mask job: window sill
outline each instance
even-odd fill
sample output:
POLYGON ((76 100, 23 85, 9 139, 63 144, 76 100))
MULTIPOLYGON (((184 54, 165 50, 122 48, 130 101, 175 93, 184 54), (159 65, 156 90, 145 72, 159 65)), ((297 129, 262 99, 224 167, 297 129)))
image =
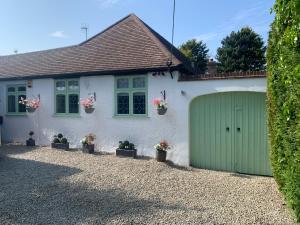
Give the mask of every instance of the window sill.
POLYGON ((130 119, 144 119, 151 118, 147 115, 114 115, 113 118, 117 118, 118 120, 118 118, 123 119, 121 118, 130 119))
POLYGON ((53 114, 53 117, 70 118, 81 118, 81 115, 79 114, 71 115, 73 114, 53 114))
POLYGON ((28 116, 27 113, 6 113, 5 116, 28 116))

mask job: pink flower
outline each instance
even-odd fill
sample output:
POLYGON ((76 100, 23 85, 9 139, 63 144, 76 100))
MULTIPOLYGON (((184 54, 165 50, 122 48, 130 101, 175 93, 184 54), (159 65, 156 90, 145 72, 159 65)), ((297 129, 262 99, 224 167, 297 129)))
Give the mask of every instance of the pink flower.
POLYGON ((88 108, 92 108, 95 101, 93 96, 91 96, 88 98, 80 100, 80 103, 83 107, 88 108))
POLYGON ((153 101, 153 103, 155 106, 159 106, 161 102, 161 99, 157 98, 156 97, 153 101))
POLYGON ((33 108, 36 109, 40 107, 40 100, 39 98, 33 99, 25 99, 21 97, 21 101, 19 101, 19 103, 24 105, 29 108, 33 108))

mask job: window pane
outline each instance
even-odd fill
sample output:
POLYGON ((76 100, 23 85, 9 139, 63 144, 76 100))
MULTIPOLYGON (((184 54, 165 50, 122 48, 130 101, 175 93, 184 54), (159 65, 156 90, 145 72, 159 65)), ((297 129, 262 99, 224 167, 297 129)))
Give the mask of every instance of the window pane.
POLYGON ((134 78, 133 81, 133 88, 145 88, 145 78, 143 77, 136 77, 138 78, 134 78))
POLYGON ((136 114, 146 114, 146 97, 144 92, 140 92, 142 93, 134 93, 133 96, 133 113, 136 114))
POLYGON ((18 98, 18 112, 26 112, 26 106, 23 104, 19 103, 20 100, 21 102, 21 98, 26 99, 26 95, 19 95, 18 98))
POLYGON ((14 95, 9 95, 8 98, 8 107, 7 111, 10 113, 16 112, 16 104, 15 99, 16 99, 14 95))
POLYGON ((77 94, 73 94, 69 95, 69 113, 79 113, 79 98, 77 94))
POLYGON ((65 95, 56 95, 56 113, 66 113, 66 100, 65 95))
POLYGON ((15 92, 15 88, 13 87, 9 87, 8 90, 8 92, 15 92))
POLYGON ((18 91, 21 92, 25 92, 26 91, 26 87, 24 86, 20 86, 22 87, 18 87, 18 91))
POLYGON ((121 78, 117 79, 117 88, 129 88, 129 82, 128 78, 121 78))
POLYGON ((127 93, 119 93, 117 96, 117 114, 129 114, 129 94, 127 93))
POLYGON ((79 82, 75 80, 73 81, 68 81, 68 89, 71 91, 78 91, 79 89, 79 82))
POLYGON ((65 91, 66 87, 65 89, 65 81, 57 81, 56 84, 56 90, 59 91, 65 91))

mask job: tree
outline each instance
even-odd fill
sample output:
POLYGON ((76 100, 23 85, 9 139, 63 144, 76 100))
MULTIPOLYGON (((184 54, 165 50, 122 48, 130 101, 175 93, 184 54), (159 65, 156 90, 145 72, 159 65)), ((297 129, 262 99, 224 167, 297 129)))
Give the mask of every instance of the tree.
POLYGON ((269 36, 267 54, 268 88, 268 120, 272 168, 274 177, 288 204, 294 211, 297 219, 300 223, 300 100, 300 25, 300 0, 276 0, 273 10, 275 13, 275 18, 273 22, 269 36))
POLYGON ((265 56, 266 47, 264 45, 263 39, 249 27, 246 27, 237 32, 232 31, 230 35, 224 38, 221 42, 222 46, 217 49, 217 54, 216 58, 219 62, 218 67, 218 71, 222 72, 245 71, 255 71, 264 70, 266 61, 265 56))
POLYGON ((201 74, 205 73, 207 69, 208 55, 209 50, 208 49, 206 45, 206 44, 201 41, 197 41, 196 39, 191 39, 179 46, 179 50, 194 64, 195 71, 197 74, 201 74))

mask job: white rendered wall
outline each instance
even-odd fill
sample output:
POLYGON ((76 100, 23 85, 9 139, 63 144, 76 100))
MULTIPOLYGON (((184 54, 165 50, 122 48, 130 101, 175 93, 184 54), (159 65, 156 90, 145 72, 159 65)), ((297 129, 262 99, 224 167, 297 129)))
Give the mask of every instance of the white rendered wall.
POLYGON ((114 76, 104 76, 84 77, 80 79, 80 98, 87 98, 89 93, 96 92, 97 97, 97 101, 95 105, 96 109, 93 114, 86 114, 81 107, 80 118, 66 117, 54 117, 54 79, 39 79, 33 80, 32 88, 27 88, 27 97, 31 98, 40 94, 41 98, 41 107, 35 113, 24 116, 6 116, 6 85, 22 83, 22 81, 14 81, 0 82, 0 115, 4 115, 4 123, 2 129, 2 137, 5 142, 20 142, 24 144, 30 130, 34 131, 37 144, 42 145, 49 145, 54 134, 63 133, 68 139, 72 147, 80 147, 80 139, 85 135, 89 133, 95 133, 97 137, 96 146, 97 151, 114 152, 120 140, 128 140, 136 145, 139 155, 154 156, 155 152, 153 146, 161 140, 165 139, 170 143, 172 148, 168 154, 168 159, 179 165, 189 166, 189 105, 192 99, 198 96, 212 93, 234 91, 243 91, 266 92, 266 78, 219 80, 197 81, 178 82, 178 76, 177 72, 172 80, 169 75, 153 77, 150 73, 148 77, 148 117, 144 118, 120 118, 114 117, 114 76), (168 104, 168 110, 165 116, 158 116, 152 104, 153 99, 161 96, 160 92, 165 90, 168 104), (186 94, 182 95, 181 91, 186 94))

